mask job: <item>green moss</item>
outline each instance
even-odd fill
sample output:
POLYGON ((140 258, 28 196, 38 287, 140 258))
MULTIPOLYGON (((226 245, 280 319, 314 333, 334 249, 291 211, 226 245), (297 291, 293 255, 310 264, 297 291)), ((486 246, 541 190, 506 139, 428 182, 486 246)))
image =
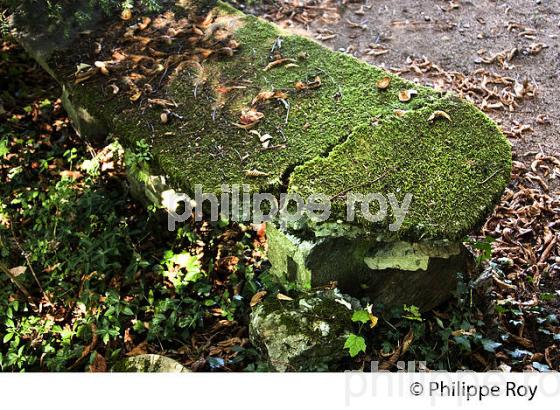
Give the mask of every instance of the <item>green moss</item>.
MULTIPOLYGON (((201 184, 206 192, 220 192, 220 184, 248 184, 253 190, 277 192, 288 189, 306 195, 319 192, 334 196, 349 189, 363 193, 395 193, 400 202, 405 193, 413 193, 412 205, 401 229, 396 233, 389 232, 386 224, 372 225, 358 215, 357 223, 385 239, 458 238, 483 218, 508 182, 511 164, 509 145, 495 125, 471 104, 412 83, 345 54, 330 51, 310 39, 285 33, 274 26, 252 16, 246 16, 220 3, 218 9, 225 28, 229 27, 240 47, 233 57, 212 57, 202 62, 202 72, 187 68, 165 87, 163 96, 180 104, 168 125, 159 120, 161 109, 144 104, 131 106, 125 94, 111 101, 99 93, 99 84, 89 84, 75 88, 93 114, 110 118, 115 134, 129 144, 142 138, 151 143, 155 165, 169 177, 172 184, 191 193, 194 184, 201 184), (281 145, 283 149, 263 150, 257 136, 235 126, 243 110, 260 91, 280 90, 288 94, 289 111, 281 101, 267 101, 256 106, 265 116, 254 129, 260 133, 272 135, 272 145, 281 145), (296 59, 297 67, 280 66, 263 70, 273 59, 273 45, 286 58, 296 59), (294 87, 297 81, 311 81, 319 76, 321 80, 320 88, 297 92, 294 87), (410 102, 399 102, 399 91, 412 88, 418 91, 410 102), (451 117, 451 121, 442 118, 430 123, 427 118, 436 110, 446 111, 451 117), (392 81, 386 91, 376 88, 377 81, 388 76, 392 81), (245 171, 253 169, 266 173, 267 177, 249 178, 245 171), (407 110, 402 118, 395 116, 395 110, 407 110), (223 87, 231 87, 229 92, 223 94, 223 87)), ((335 219, 344 219, 344 194, 336 202, 330 223, 316 229, 330 231, 335 219)))
MULTIPOLYGON (((359 126, 345 143, 336 147, 327 158, 316 158, 295 169, 292 175, 289 189, 304 195, 320 192, 332 197, 346 190, 364 193, 374 192, 395 193, 400 203, 407 192, 414 195, 409 211, 399 232, 393 235, 400 237, 423 238, 441 237, 456 239, 477 224, 482 216, 490 209, 510 178, 511 161, 509 144, 501 135, 495 124, 473 106, 453 98, 444 98, 427 107, 410 112, 402 118, 393 117, 376 126, 359 126), (444 110, 451 118, 451 122, 443 118, 429 123, 428 119, 435 110, 444 110)), ((335 218, 345 215, 345 204, 343 195, 334 206, 335 218)), ((387 220, 375 230, 387 232, 387 220)), ((368 226, 367 222, 358 214, 358 220, 368 226)))
POLYGON ((203 66, 212 79, 195 91, 193 72, 187 72, 170 85, 170 96, 181 104, 181 113, 190 127, 174 136, 160 137, 153 142, 155 150, 161 152, 165 170, 175 175, 177 180, 188 179, 189 184, 202 183, 208 190, 219 190, 220 183, 246 183, 256 190, 275 190, 281 187, 282 178, 296 166, 318 156, 325 155, 348 136, 356 125, 369 123, 392 113, 394 109, 419 108, 439 98, 432 89, 416 87, 420 93, 408 104, 400 103, 397 96, 399 90, 412 87, 410 83, 344 54, 331 52, 313 41, 299 36, 287 35, 268 23, 251 16, 247 16, 242 19, 242 27, 233 35, 240 44, 240 50, 233 58, 207 61, 203 66), (284 103, 269 101, 257 107, 266 115, 255 129, 262 134, 268 133, 273 137, 272 144, 285 144, 285 149, 262 151, 258 137, 232 124, 238 122, 242 107, 249 107, 252 99, 260 92, 267 90, 282 90, 288 93, 289 115, 284 103), (282 66, 262 71, 271 61, 271 50, 278 37, 282 40, 280 51, 283 57, 296 59, 298 67, 286 68, 282 66), (246 88, 228 93, 224 107, 216 109, 218 95, 215 89, 219 86, 242 86, 246 88), (294 86, 297 81, 310 81, 317 76, 321 78, 322 85, 318 89, 296 92, 294 86), (375 85, 377 80, 389 75, 393 80, 388 90, 378 91, 375 85), (264 178, 245 178, 245 170, 256 169, 271 174, 264 178), (307 55, 306 59, 297 58, 303 54, 307 55))

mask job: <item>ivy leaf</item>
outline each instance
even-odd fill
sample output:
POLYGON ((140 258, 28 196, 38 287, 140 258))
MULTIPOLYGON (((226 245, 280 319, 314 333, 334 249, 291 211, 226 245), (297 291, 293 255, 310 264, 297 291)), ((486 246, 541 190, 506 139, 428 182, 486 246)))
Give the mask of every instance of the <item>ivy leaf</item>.
POLYGON ((123 309, 122 313, 129 316, 133 316, 134 314, 134 313, 130 307, 129 306, 125 306, 123 309))
POLYGON ((360 336, 354 334, 350 334, 346 340, 344 347, 348 349, 351 357, 354 357, 361 352, 366 352, 366 344, 364 338, 360 336))
POLYGON ((4 336, 3 341, 4 345, 5 344, 9 342, 13 337, 14 335, 14 333, 8 333, 4 336))
POLYGON ((454 338, 455 342, 459 345, 465 350, 469 352, 471 351, 471 344, 468 338, 464 336, 455 336, 454 338))
POLYGON ((368 312, 364 310, 358 310, 353 313, 351 320, 354 322, 360 322, 365 324, 366 323, 370 320, 368 312))
POLYGON ((10 151, 9 147, 8 146, 8 141, 7 139, 3 139, 1 140, 0 141, 0 158, 4 158, 10 151))

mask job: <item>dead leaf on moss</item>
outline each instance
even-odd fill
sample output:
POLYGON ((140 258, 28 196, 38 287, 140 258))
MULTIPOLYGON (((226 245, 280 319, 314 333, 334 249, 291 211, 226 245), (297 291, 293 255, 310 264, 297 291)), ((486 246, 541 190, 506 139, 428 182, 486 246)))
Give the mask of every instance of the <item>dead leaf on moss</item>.
POLYGON ((264 114, 252 108, 244 110, 243 110, 240 117, 239 122, 242 125, 248 126, 252 126, 259 122, 264 116, 264 114))
POLYGON ((391 78, 389 77, 385 77, 377 81, 376 85, 379 90, 384 90, 388 88, 391 82, 391 78))
POLYGON ((154 98, 152 99, 148 99, 148 103, 152 105, 156 105, 162 107, 175 107, 179 106, 173 101, 165 99, 158 98, 154 98))
POLYGON ((322 85, 321 78, 318 76, 316 76, 313 81, 312 81, 306 84, 309 89, 313 89, 318 88, 322 85))
POLYGON ((267 293, 267 291, 260 291, 256 293, 255 293, 251 299, 250 302, 250 307, 253 307, 260 303, 267 293))
POLYGON ((445 111, 437 110, 436 110, 429 116, 428 121, 428 122, 432 122, 439 118, 443 118, 449 120, 447 121, 451 121, 451 117, 445 111))
POLYGON ((257 170, 258 169, 251 169, 253 170, 248 170, 245 172, 245 176, 248 177, 254 178, 261 177, 266 177, 270 175, 270 173, 257 170))
POLYGON ((297 61, 295 59, 291 58, 281 58, 279 59, 274 61, 268 64, 263 70, 263 71, 267 71, 273 68, 284 64, 291 63, 297 63, 297 61))
POLYGON ((301 91, 306 90, 308 88, 306 84, 301 81, 297 81, 294 86, 297 92, 301 91))
POLYGON ((320 76, 316 76, 313 80, 306 83, 305 83, 301 81, 297 81, 294 86, 297 92, 309 89, 314 89, 319 88, 322 84, 320 76))
POLYGON ((276 296, 276 297, 278 300, 289 301, 293 301, 294 299, 288 296, 281 293, 278 293, 276 296))
POLYGON ((413 96, 417 95, 417 91, 413 89, 406 89, 408 90, 403 90, 399 91, 399 95, 398 95, 400 103, 401 102, 409 102, 412 98, 413 96))
POLYGON ((251 105, 255 105, 259 103, 267 101, 273 99, 281 99, 285 100, 288 98, 288 94, 286 92, 280 91, 276 90, 278 91, 263 91, 261 92, 252 100, 251 105))
POLYGON ((266 101, 274 97, 274 91, 262 91, 255 97, 254 97, 251 103, 251 105, 254 105, 260 102, 266 101))

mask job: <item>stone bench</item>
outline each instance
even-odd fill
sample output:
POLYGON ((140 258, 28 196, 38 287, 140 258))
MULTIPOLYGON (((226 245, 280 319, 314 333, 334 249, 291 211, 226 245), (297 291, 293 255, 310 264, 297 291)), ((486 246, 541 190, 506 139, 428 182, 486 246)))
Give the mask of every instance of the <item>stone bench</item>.
POLYGON ((461 239, 488 215, 510 178, 511 147, 496 125, 473 105, 458 98, 410 82, 343 53, 333 52, 307 38, 285 32, 274 25, 220 3, 194 27, 181 17, 181 9, 164 18, 134 19, 115 24, 98 19, 91 34, 70 33, 63 42, 56 33, 39 33, 20 27, 18 38, 27 49, 63 86, 65 105, 78 131, 89 138, 112 133, 130 148, 142 139, 149 144, 154 161, 137 177, 154 201, 170 188, 192 194, 197 184, 218 194, 234 185, 247 186, 251 192, 294 193, 306 198, 317 193, 330 200, 332 214, 326 222, 308 218, 268 222, 269 254, 273 272, 281 279, 296 282, 302 290, 336 281, 341 289, 354 295, 365 294, 386 305, 412 304, 428 310, 446 299, 455 287, 456 272, 465 272, 468 259, 461 239), (355 194, 376 194, 365 209, 357 201, 348 222, 348 198, 355 194), (410 201, 406 214, 398 211, 408 193, 410 201), (374 220, 386 204, 386 218, 374 220))

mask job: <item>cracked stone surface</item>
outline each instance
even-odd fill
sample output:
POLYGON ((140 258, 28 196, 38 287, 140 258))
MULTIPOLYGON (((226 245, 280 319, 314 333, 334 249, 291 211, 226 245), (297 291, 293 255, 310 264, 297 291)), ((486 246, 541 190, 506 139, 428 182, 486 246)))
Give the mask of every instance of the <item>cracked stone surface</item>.
MULTIPOLYGON (((64 84, 70 111, 78 124, 101 124, 130 145, 142 138, 150 143, 155 163, 174 185, 187 190, 200 183, 207 192, 219 192, 223 184, 247 184, 254 190, 275 192, 287 190, 303 194, 320 193, 333 197, 334 218, 341 216, 344 201, 337 194, 353 188, 366 192, 394 192, 398 197, 409 191, 414 197, 409 213, 397 236, 412 238, 458 238, 480 221, 490 209, 508 181, 511 166, 510 147, 496 126, 474 106, 449 95, 443 95, 429 88, 416 85, 345 54, 330 51, 309 39, 283 32, 273 25, 222 4, 215 8, 214 32, 220 27, 239 43, 239 50, 231 57, 209 57, 195 70, 187 68, 163 86, 158 95, 178 103, 176 113, 180 118, 163 125, 160 120, 161 108, 149 106, 145 97, 134 104, 124 95, 110 96, 104 75, 76 85, 70 80, 79 63, 91 64, 98 58, 88 49, 103 30, 73 45, 74 53, 40 53, 42 64, 64 84), (256 107, 265 115, 251 133, 235 126, 242 112, 261 91, 282 90, 286 95, 286 104, 269 100, 256 107), (293 63, 289 69, 281 65, 267 70, 273 47, 293 63), (307 82, 320 77, 321 87, 297 92, 295 82, 307 82), (269 134, 276 149, 263 149, 256 134, 269 134), (408 103, 399 101, 399 92, 412 89, 417 92, 408 103), (451 119, 428 120, 435 111, 445 111, 451 119), (378 89, 375 84, 385 76, 391 80, 387 89, 378 89), (259 177, 247 176, 247 170, 258 170, 264 174, 259 177), (224 87, 229 87, 224 97, 224 87)), ((42 46, 43 42, 24 42, 28 49, 42 46)), ((387 232, 387 227, 382 223, 375 226, 376 233, 387 232)), ((358 224, 367 222, 358 217, 358 224)))

